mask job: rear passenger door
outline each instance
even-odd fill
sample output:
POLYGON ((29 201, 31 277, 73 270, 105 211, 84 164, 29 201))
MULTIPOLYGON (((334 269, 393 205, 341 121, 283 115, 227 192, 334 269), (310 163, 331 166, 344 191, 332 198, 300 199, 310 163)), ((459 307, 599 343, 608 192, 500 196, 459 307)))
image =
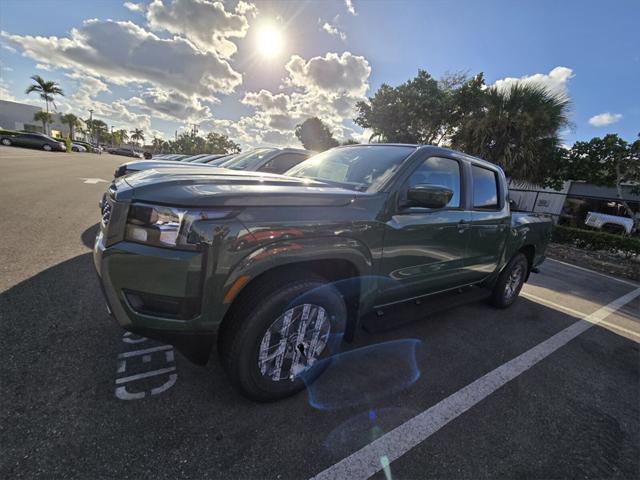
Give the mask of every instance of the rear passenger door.
POLYGON ((499 170, 471 164, 472 190, 472 215, 471 228, 466 262, 470 277, 475 281, 480 281, 493 272, 497 267, 504 249, 510 226, 510 216, 508 207, 506 203, 506 194, 499 170))
POLYGON ((259 168, 258 171, 280 174, 282 174, 291 168, 295 166, 308 158, 308 157, 302 154, 294 153, 282 153, 269 160, 266 164, 259 168))

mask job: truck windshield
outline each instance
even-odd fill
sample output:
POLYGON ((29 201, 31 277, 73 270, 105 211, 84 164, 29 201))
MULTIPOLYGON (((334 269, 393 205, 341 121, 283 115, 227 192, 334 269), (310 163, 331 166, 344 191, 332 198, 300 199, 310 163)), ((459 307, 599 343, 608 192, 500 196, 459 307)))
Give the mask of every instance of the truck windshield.
POLYGON ((314 156, 287 171, 285 175, 334 183, 344 187, 360 191, 376 191, 397 169, 408 156, 415 151, 416 147, 409 146, 373 145, 359 145, 349 147, 332 149, 314 156))
POLYGON ((228 161, 218 166, 225 168, 239 170, 254 170, 266 156, 277 149, 272 148, 259 148, 242 154, 238 154, 228 161))

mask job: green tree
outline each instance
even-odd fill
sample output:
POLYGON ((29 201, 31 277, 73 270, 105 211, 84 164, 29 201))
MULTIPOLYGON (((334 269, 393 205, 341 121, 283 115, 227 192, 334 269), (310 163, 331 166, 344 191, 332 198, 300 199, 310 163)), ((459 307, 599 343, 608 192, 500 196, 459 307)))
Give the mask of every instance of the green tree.
POLYGON ((560 146, 559 130, 568 125, 569 100, 563 95, 553 93, 544 87, 531 84, 516 83, 507 90, 492 87, 485 90, 478 108, 471 109, 470 113, 463 115, 458 127, 452 136, 451 145, 455 148, 470 154, 478 156, 501 166, 511 179, 548 185, 562 153, 560 146))
POLYGON ((206 145, 207 153, 216 154, 226 154, 239 153, 241 150, 240 145, 230 140, 228 136, 213 132, 209 132, 206 137, 206 145))
POLYGON ((479 103, 479 98, 483 95, 484 81, 482 73, 470 79, 463 74, 446 75, 438 81, 425 70, 419 70, 416 77, 396 87, 383 84, 375 94, 367 100, 356 103, 357 115, 354 120, 357 125, 372 130, 371 140, 376 139, 380 141, 425 144, 436 144, 447 143, 449 137, 458 127, 464 116, 469 113, 469 108, 479 103))
POLYGON ((97 119, 86 119, 85 122, 87 126, 88 131, 91 132, 92 140, 99 144, 102 141, 104 141, 108 134, 108 125, 104 121, 97 119))
POLYGON ((140 144, 139 143, 144 141, 144 133, 142 129, 136 128, 135 129, 130 131, 131 135, 131 140, 135 141, 138 146, 140 144))
POLYGON ((69 126, 69 136, 72 141, 74 140, 74 134, 76 127, 80 126, 80 121, 78 117, 71 113, 67 114, 61 115, 61 119, 62 123, 69 126))
POLYGON ((305 120, 295 128, 295 134, 299 141, 301 142, 305 149, 320 152, 324 151, 336 146, 340 143, 334 138, 332 133, 326 124, 316 117, 310 117, 305 120))
POLYGON ((33 116, 34 121, 38 121, 42 122, 43 128, 44 133, 47 133, 47 126, 52 120, 52 114, 49 113, 41 110, 34 113, 34 118, 33 116))
POLYGON ((119 138, 119 144, 127 143, 129 139, 129 137, 128 133, 126 129, 120 129, 117 131, 119 138))
MULTIPOLYGON (((49 103, 53 104, 55 109, 55 100, 54 102, 55 95, 59 95, 64 96, 63 91, 55 81, 45 81, 40 75, 34 75, 30 77, 35 83, 29 86, 25 91, 26 95, 34 92, 38 93, 41 99, 45 101, 47 116, 49 113, 49 103)), ((47 135, 49 132, 47 127, 50 122, 50 118, 43 126, 47 135)))
POLYGON ((154 137, 152 141, 152 144, 153 152, 156 153, 162 152, 168 148, 168 146, 167 142, 162 139, 155 137, 154 137))
POLYGON ((618 201, 623 205, 628 215, 633 219, 637 228, 639 219, 623 196, 622 188, 623 184, 631 184, 633 193, 640 193, 640 139, 630 144, 615 134, 608 134, 602 138, 596 137, 588 141, 577 141, 563 158, 563 162, 557 169, 562 180, 582 180, 596 185, 610 187, 616 189, 618 201))

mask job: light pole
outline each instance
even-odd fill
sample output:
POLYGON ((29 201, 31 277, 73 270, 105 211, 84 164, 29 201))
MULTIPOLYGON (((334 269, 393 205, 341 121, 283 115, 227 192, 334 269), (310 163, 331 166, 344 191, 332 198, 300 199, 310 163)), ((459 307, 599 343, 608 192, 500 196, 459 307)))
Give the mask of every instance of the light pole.
POLYGON ((93 124, 92 117, 94 110, 92 109, 87 110, 90 112, 90 120, 89 118, 91 137, 91 142, 92 144, 95 140, 94 129, 93 124))

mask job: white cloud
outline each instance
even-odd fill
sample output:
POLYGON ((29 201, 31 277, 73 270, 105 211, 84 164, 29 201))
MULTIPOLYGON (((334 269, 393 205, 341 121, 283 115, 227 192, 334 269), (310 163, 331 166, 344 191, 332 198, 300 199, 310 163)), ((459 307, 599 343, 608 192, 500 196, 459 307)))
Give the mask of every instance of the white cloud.
POLYGON ((135 3, 126 1, 123 5, 126 8, 131 11, 138 12, 143 12, 147 9, 145 5, 141 3, 135 3))
POLYGON ((0 78, 0 100, 11 101, 17 101, 17 99, 9 92, 8 85, 4 80, 0 78))
POLYGON ((333 36, 337 36, 338 37, 342 40, 346 40, 346 35, 343 31, 339 30, 336 26, 332 25, 327 22, 326 22, 322 25, 322 29, 326 32, 333 36))
POLYGON ((197 122, 209 117, 211 112, 208 106, 202 105, 196 96, 189 97, 177 91, 166 91, 155 88, 145 90, 139 97, 133 97, 126 101, 128 105, 139 107, 141 111, 150 115, 155 115, 170 120, 176 120, 192 122, 197 122))
POLYGON ((617 122, 622 119, 623 115, 622 114, 605 112, 591 117, 588 122, 591 126, 599 127, 609 125, 617 122))
POLYGON ((553 93, 564 95, 568 95, 568 81, 574 77, 573 70, 567 67, 559 66, 553 69, 547 74, 539 73, 527 76, 517 78, 509 77, 496 81, 494 85, 499 89, 504 90, 511 88, 511 86, 517 83, 531 84, 540 85, 546 88, 553 93))
POLYGON ((204 52, 199 50, 188 40, 178 37, 163 39, 131 22, 100 21, 86 20, 81 28, 71 30, 70 37, 49 37, 12 35, 5 32, 1 34, 4 40, 23 49, 25 56, 55 68, 63 68, 101 78, 114 84, 149 83, 160 88, 179 91, 188 96, 196 94, 204 98, 213 99, 216 92, 229 93, 242 82, 242 76, 214 52, 204 52))
POLYGON ((346 7, 349 13, 355 16, 357 15, 357 13, 353 4, 353 1, 351 0, 344 0, 345 4, 346 7))
POLYGON ((288 76, 283 80, 289 91, 276 93, 263 89, 257 92, 246 92, 241 102, 256 109, 252 115, 243 117, 236 123, 225 120, 206 120, 204 127, 226 134, 246 145, 272 145, 283 146, 300 145, 294 134, 296 125, 311 117, 316 116, 326 123, 338 139, 359 138, 360 132, 351 121, 355 112, 355 103, 363 98, 368 88, 368 81, 371 68, 365 58, 353 56, 349 51, 339 55, 331 52, 322 57, 315 57, 307 61, 297 56, 293 56, 287 65, 288 76))
POLYGON ((324 57, 316 56, 307 61, 297 55, 292 56, 285 68, 289 75, 287 85, 302 87, 308 91, 329 92, 341 91, 353 95, 364 95, 368 87, 368 79, 371 72, 371 68, 367 60, 361 56, 356 56, 349 52, 345 52, 340 56, 336 53, 327 53, 324 57))
POLYGON ((240 1, 234 12, 226 11, 225 6, 222 2, 207 0, 172 0, 166 4, 161 0, 154 0, 147 8, 146 17, 150 27, 154 30, 164 30, 177 35, 181 35, 188 39, 200 50, 214 52, 224 58, 229 58, 237 51, 237 47, 229 38, 241 38, 245 36, 249 27, 249 18, 253 18, 257 12, 256 7, 252 4, 240 1))

